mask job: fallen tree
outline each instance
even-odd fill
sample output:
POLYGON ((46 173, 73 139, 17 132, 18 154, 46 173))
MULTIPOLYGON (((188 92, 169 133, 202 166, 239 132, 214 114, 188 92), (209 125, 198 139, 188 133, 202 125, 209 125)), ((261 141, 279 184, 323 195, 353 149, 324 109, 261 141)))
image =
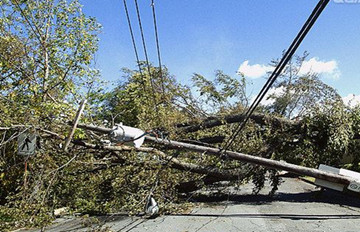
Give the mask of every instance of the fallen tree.
POLYGON ((135 151, 140 152, 151 153, 155 154, 164 161, 163 165, 167 165, 170 167, 178 170, 190 172, 198 174, 203 174, 206 176, 202 178, 201 184, 195 181, 187 182, 183 183, 179 183, 178 188, 179 192, 190 192, 201 188, 203 184, 208 185, 220 181, 229 181, 242 180, 248 175, 243 171, 227 170, 223 170, 213 167, 208 167, 186 162, 181 161, 173 156, 166 155, 165 153, 157 149, 149 147, 142 147, 138 148, 125 146, 105 146, 88 143, 83 141, 76 140, 72 142, 75 145, 84 147, 90 149, 110 151, 119 152, 128 152, 135 151))

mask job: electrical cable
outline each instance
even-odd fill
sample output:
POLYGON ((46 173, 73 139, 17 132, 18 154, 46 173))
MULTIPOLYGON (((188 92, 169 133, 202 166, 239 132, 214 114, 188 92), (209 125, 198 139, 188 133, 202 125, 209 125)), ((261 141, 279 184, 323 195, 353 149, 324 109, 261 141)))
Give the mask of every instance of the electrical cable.
MULTIPOLYGON (((152 90, 152 96, 155 106, 156 115, 159 120, 159 113, 157 101, 155 93, 156 93, 154 82, 150 66, 146 45, 145 38, 142 25, 140 12, 138 2, 137 0, 134 0, 135 4, 138 22, 141 35, 142 43, 144 51, 145 59, 146 64, 150 79, 150 83, 152 90)), ((138 52, 136 45, 135 38, 132 27, 126 0, 123 0, 124 7, 127 19, 129 29, 131 36, 133 46, 140 74, 142 78, 141 82, 143 86, 144 90, 145 93, 146 91, 146 85, 145 83, 146 79, 142 68, 141 65, 138 52)), ((156 26, 156 30, 157 32, 157 28, 156 26)), ((160 52, 159 50, 158 53, 160 52)))
POLYGON ((162 87, 163 97, 165 97, 165 93, 164 80, 162 70, 162 66, 161 57, 159 41, 158 32, 156 16, 155 8, 155 4, 154 0, 152 0, 151 7, 152 7, 153 19, 155 33, 155 37, 156 41, 157 52, 159 67, 159 71, 161 82, 162 87))
POLYGON ((276 68, 268 79, 267 81, 256 98, 253 102, 250 108, 252 108, 255 103, 258 102, 259 98, 270 84, 272 80, 274 77, 274 75, 278 73, 280 67, 284 61, 289 55, 291 51, 291 48, 295 46, 295 45, 299 40, 301 36, 304 33, 301 33, 307 29, 310 22, 313 18, 315 14, 321 5, 322 3, 320 0, 317 5, 313 11, 310 16, 307 20, 298 34, 288 49, 279 63, 276 68))
POLYGON ((290 48, 284 56, 280 63, 278 65, 276 69, 268 80, 259 94, 249 109, 246 115, 247 116, 243 122, 239 126, 236 132, 229 141, 224 150, 226 150, 231 144, 235 138, 243 128, 246 123, 251 115, 254 111, 257 106, 263 98, 281 72, 288 62, 306 34, 314 23, 321 12, 325 7, 324 1, 319 1, 319 3, 306 23, 294 41, 290 48))
POLYGON ((235 138, 242 129, 257 106, 263 98, 281 72, 288 62, 306 34, 314 23, 321 12, 325 7, 328 1, 319 1, 319 3, 297 37, 294 41, 290 48, 284 56, 283 58, 259 94, 249 109, 246 115, 247 116, 243 122, 239 126, 236 132, 229 141, 224 150, 226 150, 231 144, 235 138))
MULTIPOLYGON (((132 41, 133 47, 134 50, 137 63, 140 75, 143 77, 143 73, 142 71, 140 62, 137 48, 133 31, 129 14, 127 5, 126 0, 123 0, 123 3, 127 19, 129 29, 132 41)), ((144 80, 141 81, 145 91, 145 85, 144 80)))
POLYGON ((268 80, 259 93, 246 113, 246 116, 243 122, 237 127, 235 131, 230 137, 228 141, 225 145, 221 150, 226 151, 231 145, 235 139, 244 127, 252 114, 261 101, 269 90, 277 78, 281 73, 301 43, 316 21, 330 0, 320 0, 310 16, 300 31, 279 63, 276 68, 271 75, 268 80))
POLYGON ((150 79, 150 83, 152 90, 152 97, 154 102, 156 115, 157 119, 160 120, 159 110, 157 101, 155 93, 156 93, 154 81, 154 79, 152 75, 150 66, 147 52, 145 39, 144 35, 143 30, 140 13, 139 9, 138 2, 137 0, 134 0, 136 9, 139 27, 141 35, 144 52, 145 58, 146 63, 150 79))
MULTIPOLYGON (((149 62, 148 56, 145 39, 142 25, 140 13, 139 9, 138 2, 137 0, 134 0, 137 14, 138 22, 141 35, 143 48, 144 52, 145 58, 146 63, 150 78, 150 83, 153 91, 155 94, 155 90, 152 75, 149 62)), ((156 101, 155 97, 154 100, 156 101)))

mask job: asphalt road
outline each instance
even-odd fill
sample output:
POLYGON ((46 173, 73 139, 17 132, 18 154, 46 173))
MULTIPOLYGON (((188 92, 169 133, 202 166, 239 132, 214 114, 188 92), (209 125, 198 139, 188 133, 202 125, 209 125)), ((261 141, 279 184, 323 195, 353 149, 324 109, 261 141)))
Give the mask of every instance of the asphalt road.
MULTIPOLYGON (((55 224, 44 231, 120 231, 143 232, 148 231, 152 232, 163 231, 171 232, 240 231, 339 231, 343 232, 360 230, 360 198, 356 198, 333 191, 321 191, 313 185, 300 180, 296 178, 283 178, 284 182, 280 187, 276 194, 273 198, 268 197, 269 187, 266 187, 259 195, 255 196, 251 194, 252 186, 248 185, 243 186, 240 191, 231 191, 230 195, 226 196, 227 201, 217 202, 208 202, 200 205, 194 209, 189 214, 171 215, 163 216, 153 219, 145 219, 137 217, 129 217, 122 215, 115 215, 97 218, 103 223, 96 225, 87 226, 83 219, 71 218, 62 218, 57 220, 55 224)), ((218 199, 202 197, 201 200, 213 201, 218 199)), ((41 231, 39 230, 26 230, 29 231, 41 231)))

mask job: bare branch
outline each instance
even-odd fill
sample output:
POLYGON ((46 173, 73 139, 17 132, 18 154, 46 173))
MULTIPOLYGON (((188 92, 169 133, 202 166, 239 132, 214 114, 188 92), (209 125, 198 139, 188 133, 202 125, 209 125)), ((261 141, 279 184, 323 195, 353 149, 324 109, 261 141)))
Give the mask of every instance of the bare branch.
POLYGON ((83 100, 79 108, 74 121, 73 126, 67 139, 64 146, 64 151, 67 152, 68 147, 71 141, 75 131, 78 123, 79 121, 86 104, 87 100, 83 100))

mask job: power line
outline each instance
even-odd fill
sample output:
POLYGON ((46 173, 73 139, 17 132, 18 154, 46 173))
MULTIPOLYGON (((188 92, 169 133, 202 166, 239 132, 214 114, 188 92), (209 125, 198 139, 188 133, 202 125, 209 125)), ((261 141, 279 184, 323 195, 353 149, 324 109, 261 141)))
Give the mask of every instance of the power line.
POLYGON ((165 93, 164 80, 162 72, 162 66, 160 50, 159 40, 158 33, 157 23, 156 16, 155 8, 155 4, 154 0, 152 0, 151 7, 152 7, 153 19, 155 34, 156 42, 157 52, 159 67, 159 73, 160 75, 162 88, 163 96, 164 98, 165 93))
MULTIPOLYGON (((135 3, 140 32, 141 33, 142 43, 144 51, 146 64, 150 79, 151 90, 152 89, 151 93, 155 107, 156 116, 158 120, 159 122, 160 120, 158 105, 155 93, 156 93, 154 86, 151 70, 148 57, 143 29, 141 21, 141 18, 138 4, 137 0, 135 0, 135 3)), ((126 0, 123 0, 124 7, 126 14, 129 29, 131 36, 133 46, 136 58, 138 64, 139 72, 142 78, 141 81, 142 84, 144 89, 144 93, 145 93, 147 88, 145 83, 146 79, 142 69, 136 44, 135 38, 132 27, 126 0)), ((157 28, 156 31, 157 33, 157 28)))
POLYGON ((147 52, 145 39, 144 35, 143 30, 141 19, 138 3, 138 1, 136 0, 134 0, 136 8, 137 15, 138 21, 139 26, 141 35, 143 48, 145 56, 146 62, 149 68, 149 61, 147 52))
MULTIPOLYGON (((321 2, 323 1, 319 1, 317 5, 310 16, 305 23, 300 31, 297 36, 292 43, 282 59, 264 86, 253 102, 257 102, 260 96, 261 95, 262 95, 264 90, 270 85, 271 87, 272 83, 272 80, 274 77, 276 75, 280 75, 281 72, 278 74, 279 70, 279 69, 282 65, 282 62, 285 62, 284 66, 288 63, 284 60, 290 55, 289 59, 291 59, 291 58, 293 54, 290 54, 292 48, 298 43, 300 39, 303 40, 302 36, 306 37, 304 36, 307 35, 302 33, 307 33, 311 28, 315 21, 311 21, 320 8, 323 3, 321 2), (311 25, 310 26, 310 27, 307 26, 311 25)), ((298 44, 296 48, 295 49, 297 49, 297 47, 301 44, 298 44)), ((300 43, 302 42, 301 40, 300 43)))
MULTIPOLYGON (((143 48, 145 57, 145 60, 147 68, 150 78, 150 82, 152 90, 152 94, 157 108, 157 102, 155 94, 156 90, 155 89, 154 79, 151 70, 146 45, 145 38, 142 25, 140 12, 138 2, 137 0, 134 0, 136 8, 138 22, 141 35, 143 48)), ((159 41, 157 23, 155 9, 155 4, 154 0, 152 0, 152 5, 151 3, 152 9, 154 26, 156 42, 158 60, 159 64, 159 72, 161 80, 161 84, 163 96, 164 98, 165 94, 164 79, 163 77, 161 57, 159 41)), ((123 0, 123 3, 127 19, 129 29, 136 58, 139 70, 141 76, 144 77, 139 57, 138 50, 136 44, 135 38, 132 27, 126 0, 123 0)), ((144 90, 146 90, 144 80, 142 80, 142 84, 144 85, 144 90)))
POLYGON ((246 123, 255 109, 264 97, 267 92, 276 79, 281 73, 292 56, 306 35, 329 1, 330 0, 321 0, 318 4, 305 24, 297 36, 276 68, 259 94, 256 98, 247 112, 245 120, 239 125, 234 134, 233 134, 224 148, 225 151, 229 147, 236 137, 244 127, 246 123))
POLYGON ((141 79, 141 84, 143 87, 144 91, 146 91, 146 88, 143 71, 142 71, 140 62, 138 50, 137 51, 136 45, 134 33, 131 24, 131 19, 130 21, 129 11, 127 7, 126 0, 123 0, 124 4, 125 11, 128 24, 131 37, 131 39, 133 46, 135 54, 136 60, 136 62, 138 66, 141 79))
POLYGON ((153 90, 154 93, 155 91, 153 82, 152 77, 150 66, 148 56, 146 45, 145 39, 144 35, 143 30, 141 19, 138 3, 138 1, 136 0, 134 0, 136 8, 137 15, 139 27, 141 35, 143 48, 144 51, 145 59, 147 67, 149 73, 151 86, 153 90))
POLYGON ((126 14, 128 25, 131 36, 133 46, 137 62, 139 69, 140 73, 141 72, 141 68, 140 64, 139 57, 137 49, 135 40, 134 35, 132 28, 131 21, 130 19, 128 10, 126 0, 123 0, 124 7, 126 14))
POLYGON ((235 139, 241 131, 245 126, 250 117, 273 84, 277 78, 282 72, 293 55, 316 21, 329 2, 331 0, 320 0, 308 19, 296 37, 283 57, 267 81, 246 113, 246 116, 243 122, 239 124, 235 131, 229 139, 221 151, 226 151, 231 145, 235 139))
POLYGON ((159 114, 158 106, 155 93, 156 93, 154 82, 151 71, 149 61, 147 52, 145 39, 144 35, 143 30, 140 13, 139 9, 138 2, 137 0, 134 0, 136 8, 137 15, 139 27, 141 35, 144 52, 145 58, 146 63, 150 79, 150 83, 152 90, 152 97, 154 101, 156 114, 158 119, 160 119, 159 114))

